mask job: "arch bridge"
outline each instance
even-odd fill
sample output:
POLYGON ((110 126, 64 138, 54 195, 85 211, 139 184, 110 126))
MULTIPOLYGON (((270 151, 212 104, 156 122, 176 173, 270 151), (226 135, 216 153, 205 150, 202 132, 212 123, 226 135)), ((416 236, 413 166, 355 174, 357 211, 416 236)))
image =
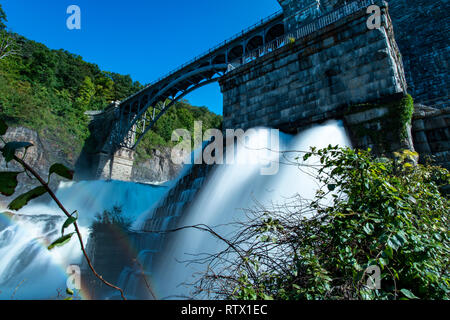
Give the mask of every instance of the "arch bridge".
POLYGON ((315 0, 278 0, 284 9, 275 13, 195 58, 150 84, 135 94, 120 102, 115 102, 102 112, 90 112, 91 120, 91 136, 85 146, 85 150, 77 163, 78 168, 88 167, 87 177, 123 180, 131 179, 134 156, 134 151, 145 135, 155 124, 175 103, 194 90, 219 80, 227 73, 291 43, 306 37, 319 30, 323 29, 359 12, 365 12, 368 6, 379 0, 356 0, 348 3, 342 0, 323 0, 321 11, 315 0))
POLYGON ((256 59, 261 56, 276 49, 284 44, 281 39, 285 33, 282 11, 279 11, 211 49, 150 84, 135 94, 120 102, 112 104, 109 109, 114 108, 115 120, 108 143, 109 152, 124 148, 134 150, 144 136, 167 110, 186 95, 199 88, 217 81, 227 72, 256 59))

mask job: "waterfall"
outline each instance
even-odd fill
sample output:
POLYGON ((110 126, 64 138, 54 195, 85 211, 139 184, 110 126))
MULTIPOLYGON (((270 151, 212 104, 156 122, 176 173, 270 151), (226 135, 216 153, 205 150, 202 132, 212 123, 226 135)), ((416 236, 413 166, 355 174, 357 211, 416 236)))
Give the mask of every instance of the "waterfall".
MULTIPOLYGON (((47 246, 60 236, 60 231, 65 218, 54 202, 40 202, 35 200, 12 216, 0 213, 0 299, 53 299, 58 297, 58 289, 64 295, 66 287, 67 275, 66 270, 69 265, 80 265, 82 261, 80 246, 76 237, 63 247, 48 251, 47 246)), ((79 214, 79 224, 85 243, 89 237, 89 228, 97 215, 106 210, 111 210, 115 206, 122 207, 122 215, 133 222, 140 215, 152 208, 155 204, 169 190, 167 186, 155 186, 115 181, 83 181, 81 182, 62 182, 59 186, 56 195, 70 212, 77 210, 79 214)))
MULTIPOLYGON (((243 217, 243 209, 254 207, 256 203, 267 206, 282 204, 297 195, 312 199, 317 189, 316 179, 301 171, 292 163, 299 154, 294 152, 290 153, 279 152, 292 150, 309 151, 312 146, 323 148, 330 145, 350 146, 350 142, 341 123, 337 121, 331 121, 306 130, 296 135, 280 134, 279 150, 267 150, 273 147, 268 144, 269 129, 261 128, 255 130, 250 136, 247 144, 237 147, 237 162, 231 165, 219 165, 213 170, 188 208, 171 228, 201 224, 215 226, 215 231, 225 237, 233 231, 228 224, 243 217), (267 166, 270 161, 279 161, 279 172, 274 175, 261 175, 261 169, 267 166), (254 161, 238 161, 245 159, 254 161)), ((162 251, 155 256, 155 252, 141 252, 143 258, 153 260, 146 272, 159 299, 167 299, 191 297, 190 291, 191 287, 182 285, 192 283, 201 272, 205 270, 205 265, 189 264, 182 262, 192 259, 199 254, 215 253, 224 247, 224 243, 208 233, 193 229, 187 229, 171 234, 166 240, 162 251)), ((136 278, 130 281, 130 275, 124 278, 134 285, 125 287, 130 296, 139 297, 136 278)), ((192 190, 182 190, 177 199, 183 207, 185 201, 191 201, 192 190)), ((143 219, 153 223, 155 213, 148 213, 143 219)), ((171 209, 163 211, 176 217, 171 209)), ((153 230, 154 225, 150 224, 147 230, 153 230)), ((127 270, 128 275, 132 272, 127 270)))
MULTIPOLYGON (((298 194, 305 198, 313 198, 317 181, 288 162, 294 160, 295 153, 284 153, 279 151, 296 150, 308 151, 311 146, 324 147, 330 144, 334 145, 351 146, 341 122, 333 121, 306 130, 296 135, 281 134, 278 148, 266 149, 273 146, 266 145, 269 129, 261 128, 254 130, 245 146, 239 146, 236 151, 237 163, 212 166, 200 165, 188 165, 175 181, 162 186, 155 186, 115 181, 89 181, 61 183, 57 191, 57 196, 70 212, 77 210, 79 214, 79 223, 85 243, 89 237, 89 229, 96 215, 117 206, 122 206, 122 215, 132 221, 135 233, 128 237, 129 245, 134 247, 141 269, 125 267, 116 281, 110 280, 122 287, 129 298, 149 298, 142 291, 142 274, 146 276, 159 299, 190 297, 190 288, 180 284, 192 282, 196 273, 204 270, 204 266, 194 265, 187 266, 179 260, 189 260, 193 254, 216 252, 224 245, 209 234, 201 231, 189 229, 173 233, 170 237, 142 232, 148 230, 167 230, 179 226, 202 224, 218 226, 215 230, 225 237, 233 231, 227 224, 243 217, 242 209, 253 207, 256 202, 265 205, 282 204, 288 199, 298 194), (261 170, 274 162, 279 162, 278 174, 273 175, 262 175, 261 170)), ((0 299, 54 299, 60 290, 64 293, 67 278, 66 269, 68 265, 81 265, 81 252, 76 237, 63 247, 48 251, 46 247, 60 235, 60 229, 65 218, 54 203, 34 201, 11 216, 0 213, 0 299)), ((114 292, 109 298, 118 298, 114 292)), ((90 296, 81 296, 87 300, 90 296)))

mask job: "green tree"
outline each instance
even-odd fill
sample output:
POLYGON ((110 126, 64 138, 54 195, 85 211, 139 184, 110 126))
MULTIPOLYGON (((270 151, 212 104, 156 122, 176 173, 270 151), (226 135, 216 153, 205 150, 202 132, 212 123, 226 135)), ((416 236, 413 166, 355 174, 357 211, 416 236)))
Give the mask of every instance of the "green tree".
POLYGON ((18 53, 17 52, 15 48, 15 40, 13 36, 9 33, 6 30, 6 25, 7 19, 6 14, 3 9, 1 3, 0 6, 0 61, 8 56, 18 53))
MULTIPOLYGON (((1 34, 14 41, 12 47, 8 43, 7 58, 2 59, 2 48, 0 44, 0 109, 3 117, 10 124, 28 127, 37 131, 42 138, 61 148, 65 157, 70 161, 77 157, 88 134, 88 120, 83 113, 88 110, 103 110, 112 100, 122 100, 140 90, 142 86, 139 82, 133 81, 129 75, 121 75, 116 73, 103 71, 95 64, 85 62, 81 56, 62 50, 52 50, 40 43, 26 39, 25 37, 2 30, 1 34)), ((167 146, 171 144, 170 139, 173 128, 186 128, 191 129, 193 119, 204 121, 204 127, 211 126, 212 122, 208 120, 217 117, 220 124, 220 117, 211 113, 205 109, 200 111, 184 102, 179 102, 163 118, 161 124, 156 126, 154 131, 147 134, 141 144, 142 148, 138 150, 142 160, 148 159, 153 149, 159 146, 167 146)))
POLYGON ((7 29, 6 28, 7 17, 5 12, 4 11, 1 4, 0 5, 0 31, 3 30, 7 29))
POLYGON ((88 106, 90 105, 91 101, 91 100, 94 96, 96 92, 96 90, 95 86, 90 77, 85 77, 83 82, 78 92, 78 97, 76 98, 76 102, 79 107, 84 111, 88 110, 88 106))

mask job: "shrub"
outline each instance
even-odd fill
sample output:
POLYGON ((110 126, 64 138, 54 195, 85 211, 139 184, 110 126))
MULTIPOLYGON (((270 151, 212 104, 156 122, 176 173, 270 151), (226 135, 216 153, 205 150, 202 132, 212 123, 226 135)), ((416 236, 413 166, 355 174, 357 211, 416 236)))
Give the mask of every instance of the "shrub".
POLYGON ((415 165, 416 154, 408 151, 396 154, 394 160, 375 158, 369 152, 331 147, 320 150, 313 149, 303 157, 304 162, 312 157, 321 160, 315 172, 320 186, 313 200, 297 198, 281 207, 251 209, 247 211, 248 220, 240 222, 238 229, 230 241, 231 246, 208 260, 210 266, 222 265, 220 270, 207 271, 197 284, 197 294, 209 292, 223 298, 254 299, 444 299, 450 298, 449 273, 449 199, 439 193, 439 186, 449 183, 450 176, 447 170, 429 165, 415 165), (380 272, 381 287, 373 290, 368 284, 370 267, 379 268, 380 272))

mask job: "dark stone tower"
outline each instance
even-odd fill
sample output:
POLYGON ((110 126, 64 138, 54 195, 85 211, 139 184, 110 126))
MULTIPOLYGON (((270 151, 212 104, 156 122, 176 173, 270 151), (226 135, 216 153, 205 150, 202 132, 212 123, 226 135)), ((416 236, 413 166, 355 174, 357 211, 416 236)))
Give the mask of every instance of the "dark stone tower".
MULTIPOLYGON (((450 44, 448 34, 450 23, 450 2, 446 0, 388 0, 389 11, 394 27, 395 37, 402 55, 408 87, 408 91, 418 103, 441 109, 450 107, 449 99, 450 83, 449 67, 450 57, 450 44)), ((352 1, 348 0, 277 0, 282 7, 285 15, 285 27, 288 33, 295 30, 302 24, 308 22, 318 16, 352 1)))
POLYGON ((409 93, 413 96, 415 102, 441 109, 450 107, 449 97, 450 81, 449 65, 450 61, 450 43, 449 39, 450 17, 450 2, 446 0, 390 0, 389 5, 389 11, 394 27, 395 37, 402 55, 409 93))

